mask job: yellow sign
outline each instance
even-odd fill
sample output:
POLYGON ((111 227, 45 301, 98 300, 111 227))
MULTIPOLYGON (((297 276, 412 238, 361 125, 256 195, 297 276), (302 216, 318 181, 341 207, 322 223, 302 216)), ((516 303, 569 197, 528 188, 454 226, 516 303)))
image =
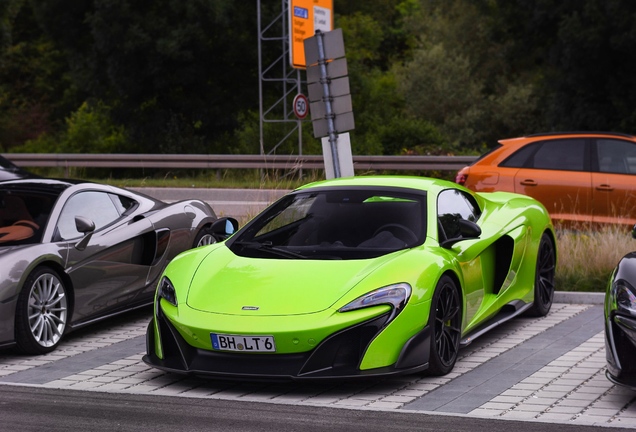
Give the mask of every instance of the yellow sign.
POLYGON ((290 64, 295 68, 305 69, 306 67, 304 48, 304 40, 315 35, 316 31, 328 32, 333 30, 333 0, 289 0, 290 64))

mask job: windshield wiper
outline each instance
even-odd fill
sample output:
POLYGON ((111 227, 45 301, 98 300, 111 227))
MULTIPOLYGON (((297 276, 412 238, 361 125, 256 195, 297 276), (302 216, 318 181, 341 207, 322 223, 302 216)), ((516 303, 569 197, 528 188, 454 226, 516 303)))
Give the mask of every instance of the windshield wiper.
POLYGON ((295 258, 306 259, 307 257, 301 254, 294 252, 290 250, 274 246, 269 241, 265 242, 247 241, 238 241, 233 244, 244 248, 269 252, 276 255, 288 258, 295 258))

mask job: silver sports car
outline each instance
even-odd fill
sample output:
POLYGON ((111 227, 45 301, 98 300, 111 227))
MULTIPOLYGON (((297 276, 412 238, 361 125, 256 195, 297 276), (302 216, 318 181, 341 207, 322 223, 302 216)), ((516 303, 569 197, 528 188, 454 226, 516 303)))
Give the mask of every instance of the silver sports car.
POLYGON ((157 280, 168 262, 181 251, 217 241, 211 227, 218 218, 208 204, 197 199, 168 204, 138 193, 115 187, 82 181, 43 179, 6 180, 0 183, 0 347, 16 345, 23 353, 42 354, 55 350, 65 333, 104 318, 152 303, 157 280))

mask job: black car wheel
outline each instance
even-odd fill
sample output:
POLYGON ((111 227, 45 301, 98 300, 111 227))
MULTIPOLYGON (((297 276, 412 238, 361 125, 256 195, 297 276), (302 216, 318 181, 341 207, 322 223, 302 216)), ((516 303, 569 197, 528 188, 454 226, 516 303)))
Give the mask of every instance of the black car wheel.
POLYGON ((53 351, 59 344, 65 331, 69 316, 67 290, 57 272, 48 267, 39 267, 28 276, 18 298, 15 320, 16 340, 19 350, 28 354, 43 354, 53 351))
POLYGON ((534 292, 534 301, 533 306, 528 310, 528 315, 537 317, 547 315, 552 305, 554 294, 554 280, 556 261, 555 249, 551 239, 548 235, 544 233, 541 239, 537 255, 537 259, 534 292))
POLYGON ((216 237, 212 233, 210 229, 204 226, 197 234, 193 243, 193 248, 209 245, 217 242, 216 237))
POLYGON ((428 374, 437 376, 444 375, 450 372, 454 367, 458 354, 461 331, 461 305, 459 293, 455 283, 449 276, 446 275, 441 278, 436 287, 433 297, 431 307, 431 315, 429 323, 432 327, 433 337, 431 341, 431 345, 428 374))

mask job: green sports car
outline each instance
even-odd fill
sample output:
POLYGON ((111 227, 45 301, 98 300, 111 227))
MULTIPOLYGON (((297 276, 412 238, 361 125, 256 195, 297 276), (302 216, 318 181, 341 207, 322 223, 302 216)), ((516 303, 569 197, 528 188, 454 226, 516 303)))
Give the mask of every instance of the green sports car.
POLYGON ((218 235, 232 234, 226 241, 182 253, 168 265, 157 287, 154 315, 147 332, 147 353, 143 358, 148 365, 170 372, 233 378, 270 379, 311 379, 367 377, 422 372, 441 376, 453 370, 460 348, 491 328, 522 313, 539 316, 548 314, 553 301, 556 246, 552 222, 543 205, 530 197, 506 192, 476 193, 449 181, 418 177, 376 176, 333 179, 306 185, 281 198, 235 233, 238 223, 232 218, 221 218, 212 227, 218 235))

